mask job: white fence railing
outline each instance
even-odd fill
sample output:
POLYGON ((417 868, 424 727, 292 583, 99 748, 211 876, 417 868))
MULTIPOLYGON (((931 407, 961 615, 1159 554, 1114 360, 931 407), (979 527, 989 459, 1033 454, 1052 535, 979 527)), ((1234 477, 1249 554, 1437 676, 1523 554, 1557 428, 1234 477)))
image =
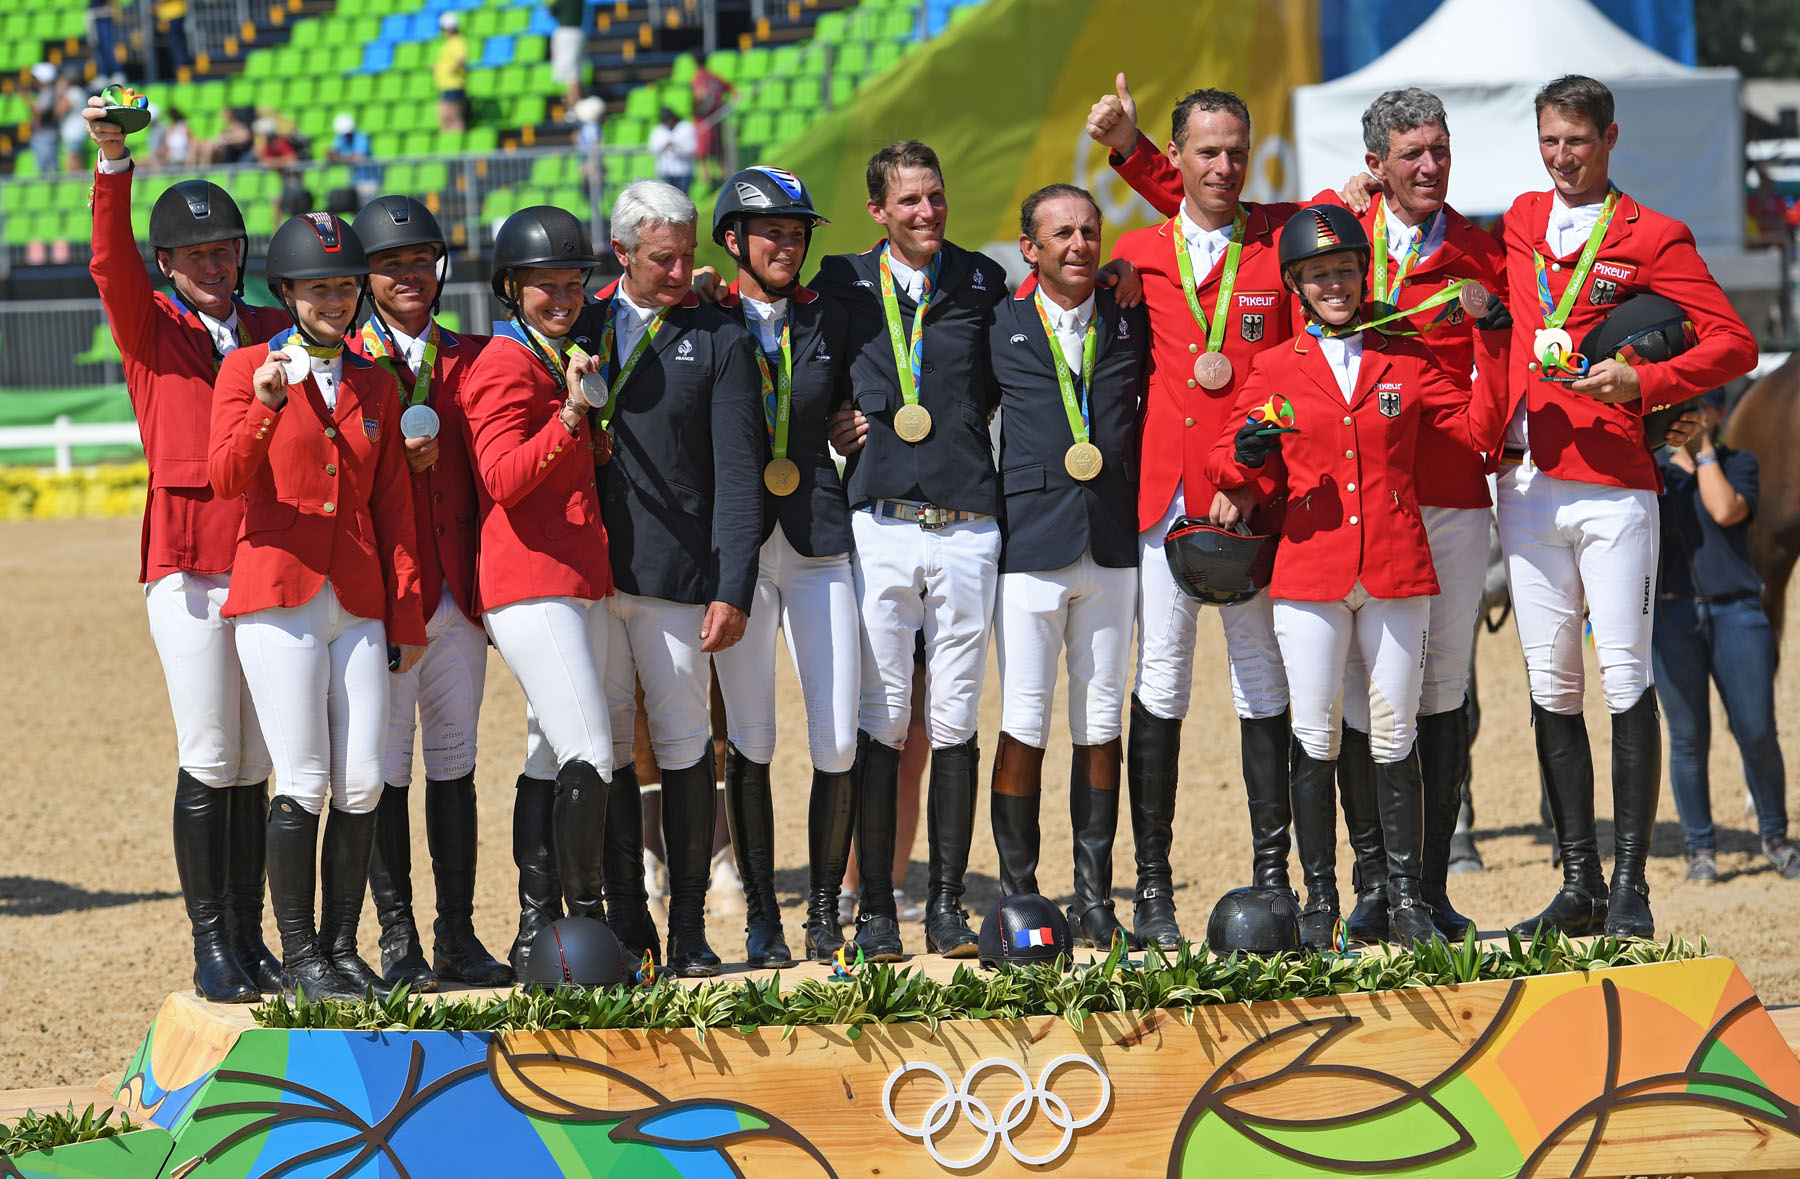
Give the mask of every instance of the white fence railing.
POLYGON ((50 448, 54 449, 54 468, 57 474, 67 474, 73 469, 72 452, 76 446, 142 446, 137 422, 109 423, 75 423, 66 415, 59 415, 51 425, 0 428, 0 457, 8 450, 50 448))

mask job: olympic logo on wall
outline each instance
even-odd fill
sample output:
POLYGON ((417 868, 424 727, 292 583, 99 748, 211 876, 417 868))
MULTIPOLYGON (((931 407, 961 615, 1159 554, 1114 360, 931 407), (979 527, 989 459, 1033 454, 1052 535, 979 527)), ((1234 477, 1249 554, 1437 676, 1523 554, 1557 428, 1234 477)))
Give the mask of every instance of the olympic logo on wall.
POLYGON ((1112 1095, 1110 1079, 1097 1062, 1081 1054, 1065 1054, 1048 1062, 1034 1083, 1021 1065, 1009 1059, 987 1058, 972 1065, 957 1086, 943 1069, 929 1062, 910 1062, 894 1070, 885 1083, 881 1106, 894 1130, 907 1137, 919 1139, 936 1162, 946 1169, 960 1171, 979 1166, 991 1156, 997 1138, 1021 1165, 1044 1166, 1060 1161, 1071 1147, 1076 1132, 1096 1122, 1109 1107, 1112 1095), (931 1075, 944 1086, 944 1094, 932 1101, 918 1125, 904 1125, 894 1113, 893 1092, 901 1080, 914 1071, 931 1075), (1092 1110, 1077 1120, 1066 1101, 1049 1090, 1052 1078, 1064 1066, 1084 1066, 1097 1076, 1102 1090, 1092 1110), (947 1159, 935 1142, 959 1112, 985 1137, 978 1151, 962 1159, 947 1159), (1006 1102, 997 1121, 989 1105, 972 1093, 978 1077, 996 1068, 1014 1073, 1022 1090, 1006 1102), (1060 1139, 1051 1150, 1041 1155, 1026 1154, 1014 1141, 1011 1134, 1026 1122, 1034 1109, 1060 1131, 1060 1139))

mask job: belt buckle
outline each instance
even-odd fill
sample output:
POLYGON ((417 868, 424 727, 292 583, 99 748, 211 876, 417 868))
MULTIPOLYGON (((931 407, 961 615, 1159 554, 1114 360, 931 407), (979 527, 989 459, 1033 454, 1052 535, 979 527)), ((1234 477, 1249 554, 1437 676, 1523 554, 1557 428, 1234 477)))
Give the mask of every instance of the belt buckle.
POLYGON ((937 530, 946 526, 949 521, 949 511, 931 503, 921 503, 916 510, 916 517, 918 525, 924 530, 937 530))

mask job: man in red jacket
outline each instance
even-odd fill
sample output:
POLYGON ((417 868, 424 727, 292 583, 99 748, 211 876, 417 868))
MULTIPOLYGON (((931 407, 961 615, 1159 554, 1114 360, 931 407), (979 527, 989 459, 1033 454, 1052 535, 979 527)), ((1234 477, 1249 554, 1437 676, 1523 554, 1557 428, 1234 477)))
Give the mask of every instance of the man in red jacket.
POLYGON ((454 333, 438 325, 435 315, 448 265, 448 245, 432 211, 413 197, 386 194, 373 200, 358 214, 353 229, 370 262, 371 314, 350 345, 390 373, 403 410, 400 423, 411 480, 424 612, 429 644, 415 668, 390 678, 388 737, 369 888, 381 929, 381 972, 389 986, 406 982, 414 992, 435 990, 440 977, 477 986, 508 985, 514 975, 479 943, 472 926, 477 822, 474 773, 478 722, 485 682, 488 645, 475 598, 477 498, 469 450, 469 427, 457 397, 465 376, 491 337, 454 333), (415 728, 423 728, 426 830, 436 888, 433 957, 427 965, 413 916, 409 808, 415 728))
POLYGON ((154 291, 133 236, 129 205, 134 166, 121 128, 105 119, 105 102, 96 95, 83 113, 100 155, 93 189, 92 273, 121 355, 151 474, 141 542, 140 580, 144 585, 152 635, 162 662, 175 721, 179 763, 173 825, 177 866, 195 944, 197 991, 214 1001, 248 1001, 279 988, 280 965, 261 940, 267 784, 271 763, 242 674, 230 623, 221 616, 245 509, 242 497, 218 497, 208 482, 207 461, 214 382, 222 357, 241 346, 263 343, 290 323, 287 314, 241 301, 247 239, 240 211, 224 189, 203 180, 189 180, 166 189, 152 209, 150 235, 158 266, 173 288, 172 295, 154 291))
MULTIPOLYGON (((1113 256, 1133 262, 1141 274, 1151 331, 1151 371, 1143 429, 1138 514, 1140 537, 1140 653, 1127 746, 1127 777, 1138 869, 1134 930, 1139 937, 1166 946, 1178 942, 1169 863, 1181 723, 1189 704, 1199 603, 1178 589, 1160 546, 1172 523, 1183 515, 1208 516, 1219 493, 1205 472, 1204 463, 1256 354, 1291 337, 1295 315, 1279 274, 1276 236, 1297 207, 1242 202, 1250 152, 1251 116, 1238 95, 1202 89, 1184 97, 1174 110, 1166 155, 1182 179, 1182 204, 1168 221, 1121 236, 1113 256)), ((1288 888, 1288 692, 1267 596, 1222 612, 1251 818, 1256 884, 1288 888)), ((1113 164, 1129 181, 1162 164, 1162 158, 1133 125, 1090 123, 1090 134, 1113 149, 1113 164)))
POLYGON ((1526 934, 1543 924, 1569 933, 1650 936, 1654 930, 1644 869, 1660 782, 1660 736, 1651 671, 1652 598, 1657 569, 1659 473, 1645 440, 1642 416, 1723 384, 1754 367, 1757 345, 1702 262, 1687 226, 1643 206, 1610 184, 1607 157, 1618 136, 1610 90, 1591 78, 1571 74, 1548 83, 1536 95, 1538 142, 1553 189, 1519 196, 1498 227, 1506 252, 1506 303, 1514 317, 1503 421, 1488 423, 1483 449, 1502 449, 1497 511, 1517 624, 1528 668, 1538 757, 1562 854, 1563 887, 1547 909, 1517 927, 1526 934), (1671 299, 1687 314, 1697 339, 1686 351, 1663 363, 1634 365, 1618 358, 1592 358, 1584 376, 1558 365, 1618 303, 1647 290, 1671 299), (1582 713, 1584 601, 1612 725, 1615 864, 1609 891, 1603 877, 1595 839, 1592 766, 1582 713))

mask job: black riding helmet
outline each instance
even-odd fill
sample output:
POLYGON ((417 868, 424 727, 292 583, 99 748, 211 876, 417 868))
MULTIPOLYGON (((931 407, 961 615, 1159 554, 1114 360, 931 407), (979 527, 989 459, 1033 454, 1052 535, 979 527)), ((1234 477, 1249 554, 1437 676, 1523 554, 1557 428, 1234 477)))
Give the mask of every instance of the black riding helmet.
POLYGON ((1165 537, 1164 550, 1177 585, 1189 596, 1211 605, 1226 606, 1252 600, 1269 583, 1279 538, 1274 535, 1256 534, 1241 522, 1226 528, 1206 520, 1183 516, 1175 521, 1165 537))
POLYGON ((1367 273, 1371 243, 1357 218, 1342 206, 1321 204, 1308 206, 1292 216, 1283 227, 1278 244, 1278 258, 1284 286, 1298 296, 1309 315, 1315 319, 1320 318, 1301 293, 1293 269, 1302 261, 1347 251, 1360 253, 1362 272, 1367 273))
MULTIPOLYGON (((1633 366, 1665 362, 1687 351, 1698 339, 1692 321, 1677 304, 1663 296, 1645 292, 1624 299, 1582 339, 1580 351, 1592 365, 1609 358, 1633 366)), ((1706 390, 1699 390, 1691 396, 1659 407, 1647 407, 1643 425, 1646 444, 1653 449, 1665 444, 1668 426, 1684 412, 1695 408, 1706 390)))
POLYGON ((317 341, 308 333, 284 289, 286 281, 340 277, 359 277, 361 282, 356 316, 360 316, 361 300, 367 297, 369 268, 363 248, 357 236, 335 213, 309 212, 293 216, 279 228, 271 240, 266 257, 265 278, 271 293, 293 320, 295 328, 308 343, 325 347, 338 341, 317 341))
POLYGON ((979 964, 986 969, 1007 965, 1056 962, 1060 956, 1066 966, 1072 958, 1072 943, 1066 918, 1060 909, 1043 896, 1033 893, 1019 893, 1003 897, 992 906, 984 922, 978 940, 979 964))
POLYGON ((510 278, 515 271, 532 268, 581 270, 585 274, 598 264, 588 232, 579 219, 560 207, 541 205, 518 210, 507 218, 496 235, 492 255, 492 290, 509 312, 517 312, 517 303, 511 292, 510 278))
POLYGON ((1239 951, 1264 956, 1300 951, 1299 912, 1293 894, 1284 889, 1268 887, 1239 887, 1224 894, 1216 904, 1209 918, 1207 936, 1209 950, 1222 957, 1239 951))
POLYGON ((357 215, 352 228, 368 258, 381 251, 423 245, 437 247, 437 289, 431 307, 432 314, 436 315, 448 275, 448 244, 436 218, 426 205, 412 197, 395 195, 382 195, 369 202, 357 215))
POLYGON ((747 223, 754 216, 800 219, 806 224, 806 243, 810 247, 813 228, 830 222, 817 212, 807 187, 795 174, 778 168, 759 166, 739 171, 725 181, 715 205, 712 235, 715 244, 725 247, 725 231, 732 228, 737 233, 738 247, 734 257, 769 293, 782 297, 790 296, 799 285, 797 280, 779 288, 767 282, 750 264, 745 240, 747 223))
POLYGON ((239 259, 234 289, 241 295, 243 291, 248 246, 246 229, 241 210, 226 190, 210 181, 193 179, 172 185, 161 193, 152 207, 149 230, 150 244, 154 250, 166 250, 221 241, 236 241, 239 245, 239 259))
POLYGON ((533 938, 519 982, 523 986, 539 985, 553 991, 565 986, 592 988, 613 987, 626 980, 628 972, 624 950, 608 926, 593 918, 570 915, 542 928, 533 938))

